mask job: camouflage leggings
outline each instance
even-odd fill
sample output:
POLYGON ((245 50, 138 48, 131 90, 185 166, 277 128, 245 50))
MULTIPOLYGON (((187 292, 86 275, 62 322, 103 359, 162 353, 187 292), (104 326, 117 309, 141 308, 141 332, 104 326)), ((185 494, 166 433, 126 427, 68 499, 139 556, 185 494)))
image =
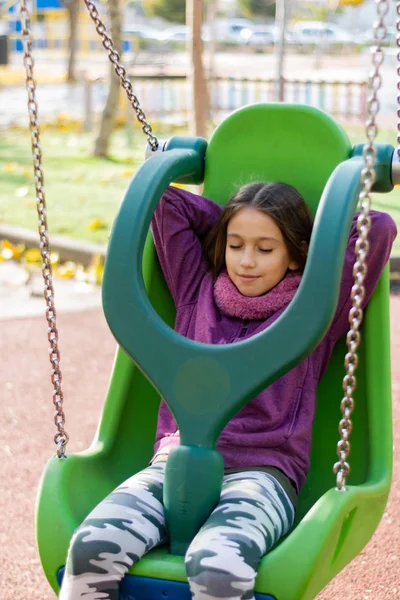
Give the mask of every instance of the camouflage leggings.
MULTIPOLYGON (((289 529, 294 519, 293 505, 280 485, 271 475, 260 471, 248 471, 225 475, 219 503, 191 543, 185 558, 185 563, 191 591, 195 600, 208 600, 219 598, 235 600, 249 600, 253 598, 256 574, 260 560, 289 529)), ((76 531, 71 541, 60 600, 119 600, 119 583, 132 565, 153 548, 167 541, 167 532, 162 501, 165 463, 159 462, 128 479, 95 508, 76 531)))

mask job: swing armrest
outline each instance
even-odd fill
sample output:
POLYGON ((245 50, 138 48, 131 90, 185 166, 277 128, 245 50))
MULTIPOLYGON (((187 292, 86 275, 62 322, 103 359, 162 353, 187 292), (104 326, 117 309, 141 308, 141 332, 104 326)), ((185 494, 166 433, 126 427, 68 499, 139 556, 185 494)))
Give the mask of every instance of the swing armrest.
POLYGON ((104 468, 105 459, 102 444, 98 443, 93 447, 78 454, 69 454, 66 459, 60 459, 55 456, 48 461, 42 475, 38 488, 35 511, 36 515, 36 538, 39 555, 48 581, 57 594, 59 587, 57 573, 60 568, 65 565, 68 546, 73 532, 96 505, 115 488, 115 483, 109 477, 104 468))
POLYGON ((350 486, 346 492, 338 492, 334 489, 329 490, 315 503, 297 526, 283 542, 270 554, 265 557, 261 563, 256 584, 256 590, 272 591, 277 598, 295 598, 301 589, 301 600, 312 600, 338 572, 356 556, 367 543, 375 531, 385 509, 390 489, 390 478, 385 477, 380 480, 357 486, 350 486))

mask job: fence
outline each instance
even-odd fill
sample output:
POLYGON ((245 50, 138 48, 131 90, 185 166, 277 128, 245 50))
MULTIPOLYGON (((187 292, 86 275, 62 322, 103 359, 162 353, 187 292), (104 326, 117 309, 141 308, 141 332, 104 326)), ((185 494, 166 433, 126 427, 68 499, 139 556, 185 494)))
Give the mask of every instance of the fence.
MULTIPOLYGON (((367 83, 363 81, 358 82, 350 81, 297 80, 284 79, 284 102, 309 105, 317 107, 337 118, 355 119, 365 122, 366 117, 367 83)), ((146 113, 150 118, 177 124, 186 124, 191 110, 191 94, 189 85, 185 76, 163 76, 137 76, 132 79, 133 87, 146 113)), ((209 82, 210 108, 210 117, 218 122, 233 110, 245 105, 260 102, 276 102, 276 79, 267 79, 216 78, 209 82)), ((91 81, 86 81, 85 104, 85 122, 90 123, 92 111, 98 110, 104 103, 108 85, 103 81, 91 81)))

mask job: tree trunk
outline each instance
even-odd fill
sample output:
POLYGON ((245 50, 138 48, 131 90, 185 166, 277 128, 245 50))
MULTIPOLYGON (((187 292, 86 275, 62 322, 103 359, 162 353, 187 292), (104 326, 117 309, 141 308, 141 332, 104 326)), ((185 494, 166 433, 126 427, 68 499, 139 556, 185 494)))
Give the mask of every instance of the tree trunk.
POLYGON ((216 54, 216 21, 218 9, 217 4, 218 0, 209 0, 208 5, 207 22, 208 20, 210 38, 208 44, 208 86, 208 97, 207 95, 208 102, 209 116, 212 121, 213 119, 213 102, 212 102, 214 90, 216 87, 214 80, 216 76, 215 58, 216 54))
MULTIPOLYGON (((118 108, 120 89, 120 81, 114 70, 114 66, 110 62, 110 74, 109 89, 104 109, 102 114, 99 132, 95 143, 94 156, 107 156, 110 141, 113 130, 118 108)), ((121 31, 121 9, 119 0, 108 0, 110 28, 110 36, 113 42, 114 48, 120 55, 122 46, 121 31)))
POLYGON ((217 4, 218 0, 209 0, 208 3, 207 19, 209 28, 209 38, 208 47, 209 57, 208 63, 209 75, 209 79, 212 79, 215 75, 215 66, 216 44, 216 21, 218 9, 217 4))
POLYGON ((77 81, 76 66, 76 48, 78 29, 79 7, 79 0, 70 0, 66 5, 68 13, 69 31, 69 53, 67 75, 67 81, 72 83, 77 81))
POLYGON ((277 50, 277 73, 276 96, 277 101, 282 102, 284 101, 284 64, 286 45, 286 36, 289 8, 289 0, 277 0, 276 5, 276 10, 275 23, 276 27, 279 32, 279 39, 276 50, 277 50))
POLYGON ((203 0, 187 0, 186 5, 186 18, 187 24, 191 33, 190 38, 190 62, 188 75, 191 87, 192 106, 191 114, 190 129, 191 133, 197 136, 206 137, 206 120, 208 99, 206 82, 203 63, 203 44, 201 34, 201 30, 203 19, 203 0))

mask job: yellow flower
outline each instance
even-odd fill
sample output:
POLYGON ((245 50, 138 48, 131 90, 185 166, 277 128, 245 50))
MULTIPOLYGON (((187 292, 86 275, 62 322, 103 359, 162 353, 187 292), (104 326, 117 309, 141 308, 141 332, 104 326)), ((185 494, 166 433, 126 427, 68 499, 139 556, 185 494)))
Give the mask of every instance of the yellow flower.
POLYGON ((59 254, 58 252, 52 251, 50 254, 50 262, 53 267, 57 265, 58 264, 60 259, 59 254))
POLYGON ((59 266, 55 269, 55 274, 60 277, 63 278, 73 278, 75 275, 77 268, 76 264, 71 261, 69 261, 64 264, 59 266))
POLYGON ((94 281, 97 285, 101 285, 103 277, 104 269, 104 265, 103 256, 99 254, 97 254, 93 256, 92 267, 94 277, 94 281))
POLYGON ((21 256, 24 249, 24 244, 16 245, 12 244, 9 240, 4 240, 0 242, 0 254, 1 260, 11 260, 9 259, 20 260, 21 256))
POLYGON ((88 228, 91 230, 101 229, 101 228, 105 227, 105 226, 104 222, 100 219, 96 219, 94 220, 88 224, 88 228))
POLYGON ((17 163, 9 161, 5 163, 4 167, 4 171, 8 173, 10 173, 16 171, 18 167, 17 163))
POLYGON ((27 249, 24 254, 24 259, 29 263, 40 263, 41 261, 41 257, 40 250, 35 248, 30 248, 32 249, 27 249))
POLYGON ((67 113, 59 113, 57 117, 56 122, 59 124, 61 124, 66 121, 70 120, 70 115, 67 113))

